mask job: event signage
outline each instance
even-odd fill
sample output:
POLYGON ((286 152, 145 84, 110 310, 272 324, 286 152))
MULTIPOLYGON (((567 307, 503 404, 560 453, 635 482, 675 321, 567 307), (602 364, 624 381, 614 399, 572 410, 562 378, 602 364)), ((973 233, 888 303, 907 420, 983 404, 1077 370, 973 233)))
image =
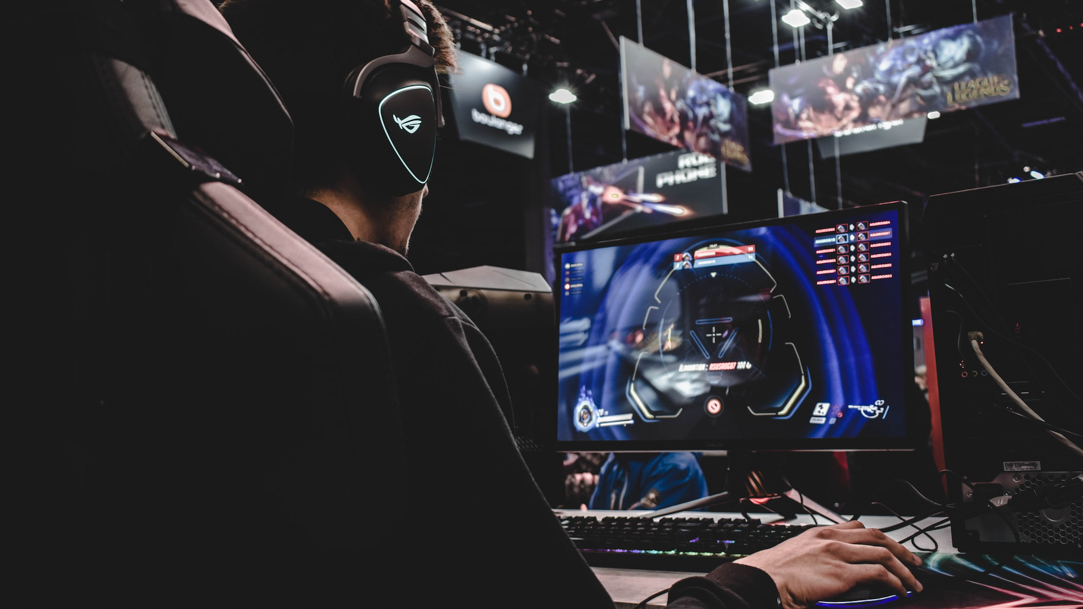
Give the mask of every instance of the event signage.
POLYGON ((479 143, 528 158, 534 157, 535 131, 542 93, 533 83, 511 70, 494 62, 460 51, 456 57, 460 70, 449 76, 451 106, 460 139, 479 143))
POLYGON ((931 112, 948 112, 1019 98, 1012 19, 1010 15, 990 20, 947 28, 774 69, 768 74, 773 95, 774 143, 829 136, 839 137, 887 130, 901 126, 903 120, 926 115, 931 112))
POLYGON ((727 87, 643 46, 622 37, 620 41, 624 110, 624 128, 691 151, 706 154, 745 171, 751 171, 750 151, 747 124, 747 100, 727 87))
POLYGON ((784 192, 781 188, 777 190, 778 212, 778 218, 817 213, 829 211, 827 208, 784 192))
POLYGON ((552 182, 559 200, 554 212, 554 241, 558 243, 586 240, 678 220, 726 213, 722 195, 722 167, 715 158, 697 152, 675 151, 556 177, 552 182))

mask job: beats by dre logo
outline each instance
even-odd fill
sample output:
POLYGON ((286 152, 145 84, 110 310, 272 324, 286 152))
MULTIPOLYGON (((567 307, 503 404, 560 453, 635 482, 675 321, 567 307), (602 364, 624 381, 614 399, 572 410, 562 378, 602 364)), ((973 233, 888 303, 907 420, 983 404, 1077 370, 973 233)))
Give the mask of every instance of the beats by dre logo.
POLYGON ((506 118, 511 114, 512 104, 508 91, 501 86, 489 83, 485 85, 482 90, 482 99, 485 109, 491 114, 497 117, 506 118))

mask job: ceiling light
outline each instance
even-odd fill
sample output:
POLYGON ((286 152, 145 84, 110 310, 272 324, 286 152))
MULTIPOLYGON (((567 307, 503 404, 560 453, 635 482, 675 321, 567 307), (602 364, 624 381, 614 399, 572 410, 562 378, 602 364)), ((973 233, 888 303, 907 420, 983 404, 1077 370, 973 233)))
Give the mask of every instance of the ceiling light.
POLYGON ((770 89, 762 89, 752 93, 748 99, 749 102, 755 105, 760 105, 772 102, 774 98, 774 92, 770 89))
POLYGON ((1044 179, 1045 175, 1037 170, 1033 170, 1029 172, 1030 176, 1034 178, 1035 179, 1044 179))
POLYGON ((564 104, 569 104, 577 100, 577 96, 569 90, 565 88, 560 88, 549 94, 549 99, 554 102, 564 104))
POLYGON ((842 8, 847 10, 857 8, 862 6, 863 4, 862 0, 836 0, 836 3, 842 7, 842 8))
POLYGON ((927 118, 930 119, 936 119, 940 117, 941 115, 942 114, 938 111, 932 111, 927 114, 927 118))
POLYGON ((788 25, 795 28, 804 26, 811 22, 807 15, 802 11, 798 9, 793 9, 781 18, 782 21, 788 25))

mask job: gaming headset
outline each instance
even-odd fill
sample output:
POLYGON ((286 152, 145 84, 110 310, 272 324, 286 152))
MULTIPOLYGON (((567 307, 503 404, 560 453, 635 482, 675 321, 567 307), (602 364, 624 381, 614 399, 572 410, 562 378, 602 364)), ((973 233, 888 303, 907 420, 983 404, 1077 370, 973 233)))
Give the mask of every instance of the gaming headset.
POLYGON ((428 42, 426 21, 420 9, 410 0, 399 0, 392 4, 393 18, 396 6, 401 13, 402 26, 406 44, 398 54, 382 56, 352 70, 344 84, 345 101, 352 106, 347 113, 356 128, 358 140, 365 148, 365 162, 359 164, 367 183, 381 192, 392 195, 403 195, 421 190, 429 179, 434 158, 437 129, 443 126, 439 83, 435 67, 434 49, 428 42))

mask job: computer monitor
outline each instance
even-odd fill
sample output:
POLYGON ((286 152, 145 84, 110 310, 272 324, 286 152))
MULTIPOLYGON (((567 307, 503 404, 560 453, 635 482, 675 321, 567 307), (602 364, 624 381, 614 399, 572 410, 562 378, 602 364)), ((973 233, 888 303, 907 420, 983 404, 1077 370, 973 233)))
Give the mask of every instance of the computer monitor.
POLYGON ((733 225, 700 223, 665 232, 557 248, 559 318, 557 448, 568 451, 783 450, 913 449, 927 431, 927 410, 907 405, 906 397, 914 378, 906 204, 899 202, 846 210, 733 225))

